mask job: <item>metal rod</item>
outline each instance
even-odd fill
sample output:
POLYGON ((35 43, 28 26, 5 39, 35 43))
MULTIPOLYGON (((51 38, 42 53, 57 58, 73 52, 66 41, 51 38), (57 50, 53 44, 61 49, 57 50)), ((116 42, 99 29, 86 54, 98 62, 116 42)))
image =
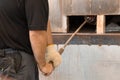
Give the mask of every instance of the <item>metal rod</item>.
POLYGON ((61 54, 62 54, 65 48, 72 39, 76 34, 87 22, 86 19, 77 29, 71 36, 65 43, 63 47, 59 49, 58 53, 59 52, 61 54))

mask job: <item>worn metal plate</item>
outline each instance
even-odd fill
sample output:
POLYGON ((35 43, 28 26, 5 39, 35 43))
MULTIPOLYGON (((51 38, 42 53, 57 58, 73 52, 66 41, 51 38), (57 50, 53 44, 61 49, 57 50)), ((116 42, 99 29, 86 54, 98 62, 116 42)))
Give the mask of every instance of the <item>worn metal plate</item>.
POLYGON ((104 15, 119 14, 120 12, 120 5, 119 7, 120 3, 120 0, 63 0, 63 10, 64 14, 69 15, 95 15, 104 14, 104 15))
POLYGON ((92 0, 91 5, 91 14, 115 14, 119 13, 119 0, 92 0))
MULTIPOLYGON (((120 46, 112 45, 113 46, 101 45, 103 46, 94 45, 88 46, 90 45, 68 45, 65 49, 64 53, 62 55, 62 64, 55 69, 51 75, 47 77, 40 74, 40 80, 120 80, 120 46)), ((60 48, 64 45, 59 45, 56 47, 60 48)))
POLYGON ((60 5, 58 0, 49 0, 49 9, 50 7, 49 12, 49 19, 50 17, 52 31, 54 32, 57 31, 55 32, 60 32, 61 31, 62 32, 61 28, 62 29, 61 25, 62 27, 62 22, 61 17, 62 19, 62 14, 60 9, 60 5))
MULTIPOLYGON (((81 44, 86 45, 86 44, 89 45, 120 45, 120 34, 108 34, 110 33, 101 35, 86 33, 84 34, 80 33, 82 34, 79 33, 78 34, 77 33, 75 37, 74 35, 74 37, 70 42, 69 44, 78 44, 83 45, 81 44)), ((53 35, 54 40, 55 44, 65 44, 66 41, 70 38, 71 34, 61 34, 57 35, 53 35)))
POLYGON ((64 14, 68 14, 72 12, 72 0, 62 0, 62 5, 63 3, 62 8, 64 9, 62 9, 64 14))
POLYGON ((86 14, 90 13, 90 1, 88 0, 63 0, 63 10, 64 14, 69 15, 74 15, 72 14, 77 15, 88 15, 86 14))

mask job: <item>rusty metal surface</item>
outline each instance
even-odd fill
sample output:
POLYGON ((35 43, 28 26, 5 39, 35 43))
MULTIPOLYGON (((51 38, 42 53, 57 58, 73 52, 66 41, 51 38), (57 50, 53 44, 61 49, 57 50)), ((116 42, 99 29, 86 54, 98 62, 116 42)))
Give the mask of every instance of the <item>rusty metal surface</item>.
POLYGON ((119 0, 92 0, 91 5, 92 5, 91 8, 91 14, 107 14, 118 13, 119 11, 119 0))
POLYGON ((77 15, 82 14, 83 15, 87 15, 87 13, 90 13, 90 4, 89 0, 63 0, 63 10, 64 14, 69 15, 76 14, 77 15))
POLYGON ((84 15, 88 15, 85 13, 90 13, 90 0, 76 0, 72 1, 72 14, 78 13, 77 14, 79 15, 80 13, 84 15))
POLYGON ((95 15, 102 14, 107 15, 120 14, 120 0, 62 0, 63 2, 63 10, 64 14, 69 15, 95 15))
POLYGON ((65 14, 68 14, 72 12, 72 0, 62 0, 62 8, 64 9, 62 9, 65 14))
MULTIPOLYGON (((88 45, 120 45, 120 34, 107 34, 103 35, 91 34, 77 34, 71 41, 69 44, 81 44, 85 45, 83 44, 88 45)), ((70 36, 72 34, 62 34, 56 35, 58 34, 54 35, 53 33, 53 37, 55 44, 64 44, 70 36)))

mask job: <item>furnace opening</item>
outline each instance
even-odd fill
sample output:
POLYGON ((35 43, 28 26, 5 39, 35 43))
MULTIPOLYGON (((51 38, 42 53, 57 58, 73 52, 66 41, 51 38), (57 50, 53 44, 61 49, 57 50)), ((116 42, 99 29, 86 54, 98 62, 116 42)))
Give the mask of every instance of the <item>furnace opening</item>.
POLYGON ((120 33, 120 15, 107 15, 106 18, 106 33, 120 33))
MULTIPOLYGON (((105 22, 106 20, 105 25, 105 32, 108 33, 120 33, 120 15, 106 15, 105 18, 105 22)), ((67 18, 68 20, 67 21, 68 27, 67 32, 70 33, 74 32, 84 21, 85 20, 85 16, 68 16, 67 18)), ((96 24, 92 24, 88 23, 87 24, 83 26, 81 30, 80 29, 79 33, 96 33, 96 24)))
MULTIPOLYGON (((68 26, 68 33, 72 33, 73 32, 84 22, 85 18, 84 16, 68 16, 68 24, 67 22, 68 26)), ((79 32, 80 33, 95 33, 96 31, 96 25, 90 24, 88 23, 84 25, 79 32)))

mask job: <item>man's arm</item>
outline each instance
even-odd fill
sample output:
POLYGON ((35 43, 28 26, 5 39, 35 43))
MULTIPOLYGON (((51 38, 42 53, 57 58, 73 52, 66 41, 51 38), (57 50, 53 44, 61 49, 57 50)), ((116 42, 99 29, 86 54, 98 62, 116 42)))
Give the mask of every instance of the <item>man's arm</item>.
POLYGON ((49 19, 47 26, 47 33, 48 45, 54 44, 53 41, 53 39, 51 31, 51 26, 50 21, 49 19))
POLYGON ((52 35, 51 30, 51 28, 50 21, 48 21, 47 30, 47 40, 48 38, 47 42, 48 42, 47 46, 46 59, 47 62, 51 62, 52 61, 53 62, 53 66, 56 67, 60 65, 62 60, 61 56, 56 49, 54 44, 52 35))
POLYGON ((31 31, 33 30, 29 31, 30 40, 33 52, 38 65, 39 69, 44 73, 49 75, 52 71, 53 69, 52 65, 48 63, 47 64, 45 58, 45 54, 47 43, 47 32, 45 31, 35 30, 31 31))
POLYGON ((45 57, 45 51, 47 43, 47 38, 46 31, 30 31, 29 35, 30 33, 30 38, 31 44, 35 58, 38 64, 40 64, 39 67, 41 67, 45 65, 46 64, 45 57))

